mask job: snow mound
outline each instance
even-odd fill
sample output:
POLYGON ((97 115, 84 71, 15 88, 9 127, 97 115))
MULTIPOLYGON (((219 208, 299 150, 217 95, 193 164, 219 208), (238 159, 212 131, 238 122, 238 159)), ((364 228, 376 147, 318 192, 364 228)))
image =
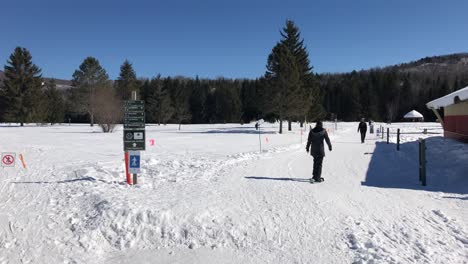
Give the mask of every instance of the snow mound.
POLYGON ((457 220, 447 216, 438 209, 423 214, 418 218, 409 217, 409 216, 391 221, 385 222, 380 219, 363 219, 357 220, 349 219, 346 235, 347 244, 354 254, 354 263, 459 263, 458 261, 462 259, 468 259, 468 234, 457 220))

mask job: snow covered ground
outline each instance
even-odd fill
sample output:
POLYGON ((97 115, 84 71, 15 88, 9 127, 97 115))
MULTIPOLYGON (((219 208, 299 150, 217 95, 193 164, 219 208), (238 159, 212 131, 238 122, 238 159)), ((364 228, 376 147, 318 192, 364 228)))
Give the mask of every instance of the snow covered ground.
POLYGON ((302 137, 299 126, 295 124, 292 131, 281 135, 276 133, 278 125, 266 124, 262 129, 261 141, 263 151, 259 153, 259 137, 252 124, 200 125, 183 126, 180 132, 175 125, 161 126, 147 126, 147 138, 156 140, 142 155, 142 172, 138 186, 127 186, 125 182, 121 130, 111 134, 100 133, 98 129, 83 125, 40 127, 33 126, 21 127, 1 125, 0 152, 15 152, 23 155, 27 170, 19 164, 14 168, 0 168, 0 263, 468 263, 468 145, 445 139, 436 134, 402 134, 401 151, 396 152, 396 127, 404 133, 422 132, 425 127, 430 132, 441 133, 440 125, 433 123, 397 123, 391 125, 390 144, 373 133, 363 145, 357 133, 357 123, 339 123, 336 131, 332 124, 326 124, 332 138, 333 152, 327 152, 323 170, 324 183, 310 184, 307 180, 311 177, 312 159, 305 151, 306 132, 302 137), (418 180, 417 141, 419 137, 427 138, 427 186, 423 187, 418 180))

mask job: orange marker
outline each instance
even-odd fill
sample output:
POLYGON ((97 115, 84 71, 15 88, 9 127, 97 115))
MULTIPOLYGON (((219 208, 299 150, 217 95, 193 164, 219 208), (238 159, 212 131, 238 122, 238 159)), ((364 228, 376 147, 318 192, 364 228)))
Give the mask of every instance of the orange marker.
POLYGON ((24 159, 22 154, 20 154, 19 157, 21 161, 24 168, 25 169, 27 169, 24 159))

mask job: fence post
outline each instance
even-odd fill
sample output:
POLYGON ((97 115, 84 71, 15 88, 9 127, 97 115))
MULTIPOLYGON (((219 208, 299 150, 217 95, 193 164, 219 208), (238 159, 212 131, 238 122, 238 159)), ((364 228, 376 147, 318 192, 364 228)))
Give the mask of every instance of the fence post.
POLYGON ((425 186, 426 186, 426 152, 425 139, 422 139, 422 144, 421 149, 422 153, 421 155, 422 159, 421 163, 422 167, 422 185, 425 186))
POLYGON ((398 127, 397 132, 397 151, 401 150, 400 149, 400 130, 398 127))
POLYGON ((384 137, 384 129, 382 125, 381 127, 381 134, 382 140, 384 137))
POLYGON ((422 179, 422 165, 421 160, 422 162, 422 158, 421 154, 422 154, 421 148, 422 144, 421 140, 423 139, 419 138, 418 143, 418 160, 419 166, 418 164, 419 172, 419 180, 421 183, 422 179))
POLYGON ((419 142, 419 179, 422 183, 423 186, 426 186, 426 154, 425 139, 421 139, 420 137, 419 142))
POLYGON ((387 144, 389 144, 389 128, 387 128, 387 144))

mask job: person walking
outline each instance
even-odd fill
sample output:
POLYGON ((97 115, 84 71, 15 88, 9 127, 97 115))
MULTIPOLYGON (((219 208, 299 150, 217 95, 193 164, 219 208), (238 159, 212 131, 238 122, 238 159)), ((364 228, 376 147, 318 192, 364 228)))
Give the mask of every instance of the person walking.
POLYGON ((325 155, 324 146, 324 139, 327 144, 330 152, 332 151, 332 147, 327 131, 323 128, 323 124, 321 121, 317 121, 315 126, 309 133, 306 148, 308 154, 310 148, 310 154, 313 158, 313 174, 312 172, 313 177, 310 179, 311 183, 316 182, 320 182, 324 180, 321 176, 323 159, 325 155))
POLYGON ((358 134, 360 131, 361 135, 361 143, 364 143, 366 135, 367 129, 367 124, 365 123, 365 119, 363 118, 362 117, 361 121, 358 126, 358 134))

